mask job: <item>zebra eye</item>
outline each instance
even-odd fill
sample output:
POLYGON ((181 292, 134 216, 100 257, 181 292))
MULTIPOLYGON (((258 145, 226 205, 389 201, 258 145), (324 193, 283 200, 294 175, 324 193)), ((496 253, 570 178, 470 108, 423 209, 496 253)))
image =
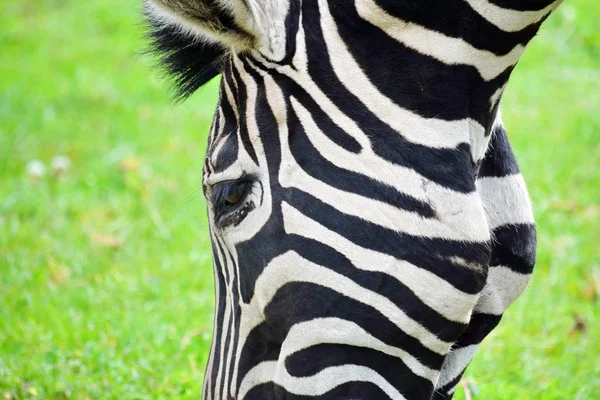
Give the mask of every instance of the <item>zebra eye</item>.
POLYGON ((211 202, 213 207, 216 220, 219 221, 225 216, 238 208, 249 191, 251 187, 251 182, 246 179, 233 181, 226 181, 213 185, 211 193, 211 202))
POLYGON ((240 201, 242 197, 240 193, 233 193, 226 197, 224 201, 227 206, 232 206, 236 204, 240 201))

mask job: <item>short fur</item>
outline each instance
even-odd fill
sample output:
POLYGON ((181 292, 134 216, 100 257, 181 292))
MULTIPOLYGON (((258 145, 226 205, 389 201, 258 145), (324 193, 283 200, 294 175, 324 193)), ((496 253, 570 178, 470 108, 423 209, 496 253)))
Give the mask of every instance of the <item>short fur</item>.
POLYGON ((214 336, 202 393, 205 400, 370 399, 449 400, 479 345, 526 286, 535 262, 535 225, 527 192, 498 113, 499 99, 520 54, 558 0, 521 0, 520 12, 514 0, 147 0, 152 40, 182 99, 222 71, 219 105, 211 130, 203 177, 213 249, 216 293, 214 336))

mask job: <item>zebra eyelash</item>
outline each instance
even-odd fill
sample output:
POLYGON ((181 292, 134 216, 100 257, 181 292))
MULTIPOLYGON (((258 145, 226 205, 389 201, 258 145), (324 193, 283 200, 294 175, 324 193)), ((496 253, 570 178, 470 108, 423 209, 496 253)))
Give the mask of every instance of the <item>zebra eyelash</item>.
POLYGON ((175 90, 174 99, 179 102, 184 100, 212 79, 222 73, 221 69, 228 56, 228 52, 217 44, 199 41, 184 33, 176 26, 158 21, 148 13, 146 14, 147 36, 150 42, 148 52, 157 55, 158 65, 170 79, 175 90))

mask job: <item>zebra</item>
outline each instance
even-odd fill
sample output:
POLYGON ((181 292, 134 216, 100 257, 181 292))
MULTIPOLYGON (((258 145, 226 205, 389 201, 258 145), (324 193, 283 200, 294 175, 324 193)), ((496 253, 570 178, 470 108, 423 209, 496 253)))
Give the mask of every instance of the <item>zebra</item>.
POLYGON ((562 0, 144 0, 152 45, 177 88, 181 101, 217 75, 221 75, 218 105, 210 131, 202 179, 207 202, 216 294, 213 339, 203 384, 203 399, 450 399, 482 340, 496 327, 506 309, 524 290, 534 267, 536 234, 530 199, 500 116, 499 103, 508 80, 525 47, 562 0))

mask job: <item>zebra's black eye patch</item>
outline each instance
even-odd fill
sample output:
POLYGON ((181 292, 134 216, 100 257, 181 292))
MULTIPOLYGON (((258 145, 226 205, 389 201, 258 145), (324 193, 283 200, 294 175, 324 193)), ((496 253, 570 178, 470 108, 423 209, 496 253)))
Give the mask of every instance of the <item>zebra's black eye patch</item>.
POLYGON ((214 210, 215 220, 219 225, 229 225, 225 223, 228 217, 238 209, 243 203, 243 201, 252 187, 252 182, 247 179, 242 179, 240 180, 220 182, 212 187, 210 198, 213 209, 214 210))

